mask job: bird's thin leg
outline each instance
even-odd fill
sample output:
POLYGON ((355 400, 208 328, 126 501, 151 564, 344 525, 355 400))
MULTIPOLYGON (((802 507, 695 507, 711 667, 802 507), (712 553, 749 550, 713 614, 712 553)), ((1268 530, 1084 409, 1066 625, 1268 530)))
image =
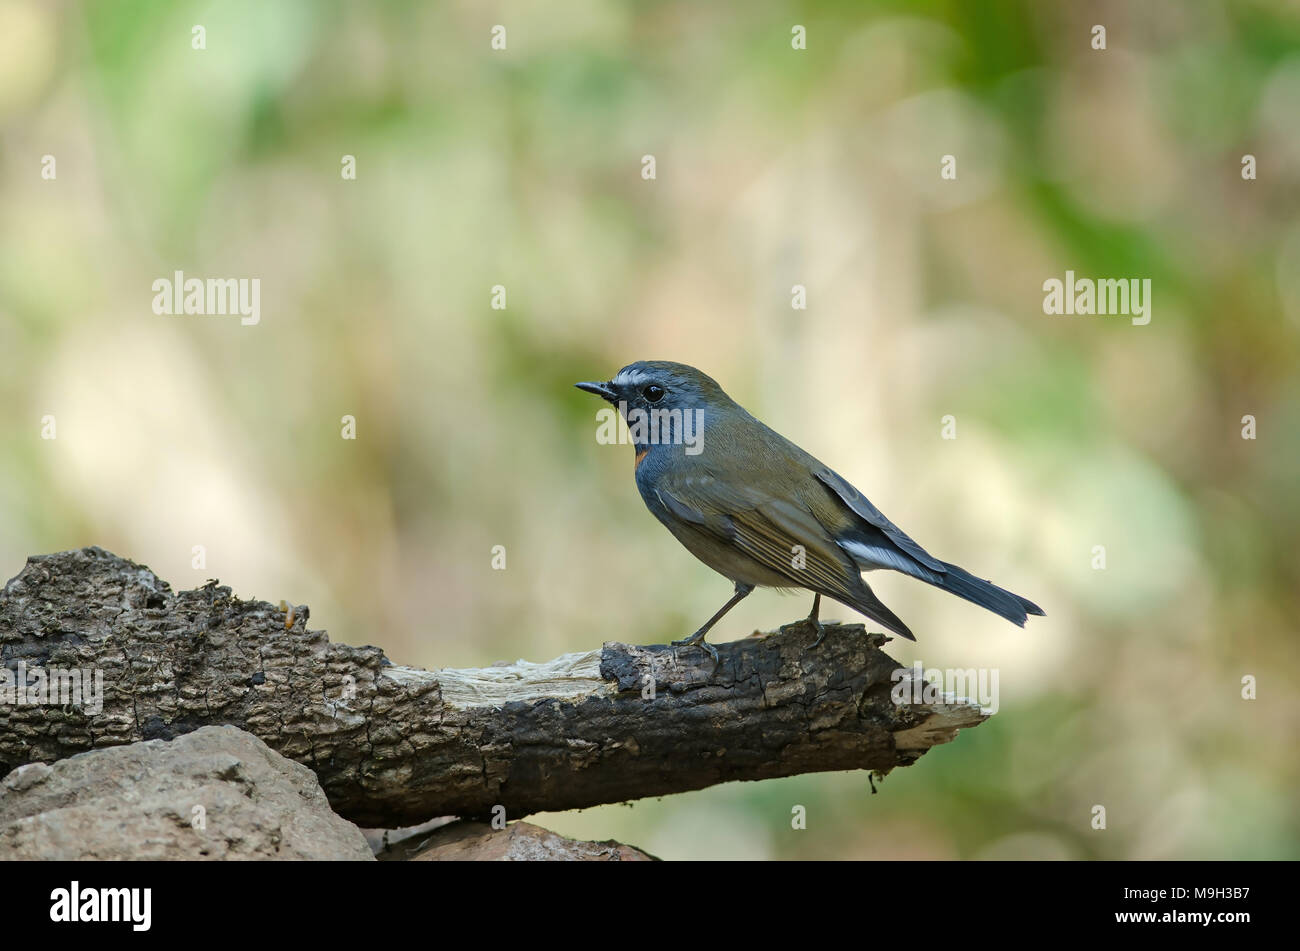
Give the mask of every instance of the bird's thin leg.
POLYGON ((813 605, 810 613, 806 620, 817 632, 817 637, 811 645, 809 649, 817 647, 823 640, 825 636, 825 629, 819 620, 819 615, 820 601, 821 597, 820 593, 815 593, 813 605))
POLYGON ((735 593, 731 599, 707 621, 704 625, 688 638, 672 642, 672 646, 698 646, 710 655, 716 665, 719 661, 717 650, 705 640, 706 634, 725 614, 745 597, 753 591, 754 586, 737 582, 735 588, 735 593))

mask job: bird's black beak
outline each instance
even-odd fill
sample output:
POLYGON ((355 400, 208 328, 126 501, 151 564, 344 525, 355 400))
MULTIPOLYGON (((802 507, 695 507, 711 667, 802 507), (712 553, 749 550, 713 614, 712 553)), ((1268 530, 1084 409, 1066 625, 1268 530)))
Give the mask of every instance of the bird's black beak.
POLYGON ((595 394, 612 403, 617 400, 617 393, 608 383, 592 382, 578 382, 573 385, 578 388, 587 392, 595 394))

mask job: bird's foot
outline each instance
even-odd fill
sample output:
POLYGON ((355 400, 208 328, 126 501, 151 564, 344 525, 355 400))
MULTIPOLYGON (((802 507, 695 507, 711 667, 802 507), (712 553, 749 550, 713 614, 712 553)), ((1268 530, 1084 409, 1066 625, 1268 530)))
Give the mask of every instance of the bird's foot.
POLYGON ((810 617, 804 620, 818 635, 808 649, 813 649, 819 646, 823 641, 826 635, 826 627, 816 617, 810 617))
POLYGON ((706 631, 697 631, 696 633, 687 638, 671 642, 671 646, 677 647, 688 646, 693 646, 698 647, 709 655, 712 659, 716 667, 719 663, 719 655, 715 647, 707 642, 705 638, 706 631))
POLYGON ((804 623, 811 627, 816 633, 816 637, 809 649, 815 648, 821 644, 825 636, 825 629, 819 619, 819 613, 821 598, 821 594, 816 592, 811 610, 804 623))

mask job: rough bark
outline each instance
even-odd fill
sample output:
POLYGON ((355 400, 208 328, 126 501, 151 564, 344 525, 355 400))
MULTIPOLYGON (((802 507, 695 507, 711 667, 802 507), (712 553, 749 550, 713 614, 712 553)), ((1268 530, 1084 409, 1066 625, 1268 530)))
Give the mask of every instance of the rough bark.
POLYGON ((887 639, 858 625, 831 626, 823 645, 809 651, 814 632, 798 623, 771 634, 719 645, 719 665, 697 650, 607 642, 601 649, 565 655, 549 662, 434 672, 392 665, 378 648, 332 644, 323 631, 307 629, 307 610, 242 600, 215 582, 178 594, 146 568, 94 547, 35 558, 0 593, 0 660, 13 673, 25 665, 29 684, 43 671, 99 670, 103 678, 103 708, 0 700, 0 774, 31 761, 51 762, 88 749, 185 734, 207 725, 229 723, 315 771, 335 812, 364 826, 412 825, 436 816, 491 817, 499 806, 508 818, 692 790, 731 780, 754 780, 813 771, 860 769, 886 773, 985 719, 971 702, 895 704, 890 695, 897 664, 879 649, 887 639))

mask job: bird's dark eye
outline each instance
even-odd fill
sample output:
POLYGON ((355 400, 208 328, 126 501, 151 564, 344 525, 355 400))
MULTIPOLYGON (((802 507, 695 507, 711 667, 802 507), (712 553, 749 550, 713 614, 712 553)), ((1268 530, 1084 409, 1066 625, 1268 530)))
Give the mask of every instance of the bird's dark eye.
POLYGON ((642 389, 642 395, 649 403, 656 403, 663 399, 665 392, 664 388, 656 384, 651 384, 642 389))

